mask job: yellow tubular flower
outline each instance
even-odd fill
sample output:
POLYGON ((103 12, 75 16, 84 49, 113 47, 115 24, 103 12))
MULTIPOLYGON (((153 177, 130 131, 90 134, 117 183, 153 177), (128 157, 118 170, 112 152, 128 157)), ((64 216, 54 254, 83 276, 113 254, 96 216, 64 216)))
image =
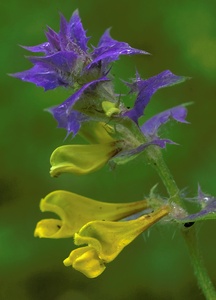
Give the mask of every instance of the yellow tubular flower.
POLYGON ((34 235, 43 238, 64 238, 71 237, 83 227, 87 223, 91 221, 98 220, 115 221, 136 213, 149 207, 147 201, 145 200, 129 203, 110 203, 102 202, 90 199, 77 194, 61 190, 50 193, 42 201, 41 199, 40 208, 42 212, 48 211, 57 214, 61 219, 46 219, 39 221, 36 227, 34 235))
POLYGON ((50 173, 52 177, 56 177, 62 173, 71 173, 79 175, 83 174, 87 174, 91 172, 95 171, 99 169, 106 164, 108 160, 114 156, 114 155, 118 153, 118 148, 115 143, 110 143, 103 144, 81 145, 69 145, 58 147, 52 154, 50 160, 51 166, 50 173))
POLYGON ((85 244, 89 245, 72 251, 69 256, 64 261, 65 266, 71 266, 75 269, 81 272, 89 278, 93 278, 99 276, 105 269, 105 263, 108 263, 115 259, 120 252, 140 234, 169 213, 169 207, 165 206, 152 213, 138 218, 136 220, 120 222, 102 221, 92 221, 83 226, 79 232, 75 234, 74 240, 76 245, 81 245, 85 244))
POLYGON ((51 156, 50 160, 51 166, 50 173, 52 177, 56 177, 62 173, 71 173, 80 175, 85 174, 96 171, 106 164, 111 158, 121 150, 119 142, 112 138, 110 134, 112 133, 112 127, 103 123, 90 122, 84 125, 83 126, 80 131, 82 136, 83 136, 93 144, 87 145, 67 145, 59 147, 55 149, 51 156))

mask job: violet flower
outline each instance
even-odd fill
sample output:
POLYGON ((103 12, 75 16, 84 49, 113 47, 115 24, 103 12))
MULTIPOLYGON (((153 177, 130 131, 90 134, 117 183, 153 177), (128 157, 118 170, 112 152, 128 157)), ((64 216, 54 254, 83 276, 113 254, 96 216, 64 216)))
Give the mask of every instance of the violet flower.
POLYGON ((127 43, 117 41, 111 38, 108 30, 105 31, 100 40, 97 47, 90 51, 87 45, 89 38, 86 37, 86 33, 83 28, 77 9, 73 14, 69 22, 68 23, 62 14, 61 16, 60 29, 59 33, 48 27, 46 34, 47 42, 35 46, 27 47, 22 47, 31 52, 42 52, 45 56, 39 56, 29 57, 29 59, 34 65, 31 69, 11 75, 25 81, 31 82, 47 90, 53 89, 59 86, 79 88, 79 87, 88 82, 107 75, 110 63, 118 59, 120 55, 148 54, 147 52, 130 47, 127 43))

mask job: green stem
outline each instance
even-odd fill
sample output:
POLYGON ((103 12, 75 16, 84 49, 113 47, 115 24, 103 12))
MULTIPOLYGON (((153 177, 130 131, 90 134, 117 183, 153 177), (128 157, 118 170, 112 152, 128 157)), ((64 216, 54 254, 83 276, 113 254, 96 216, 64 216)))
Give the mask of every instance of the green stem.
POLYGON ((149 162, 156 170, 164 184, 170 197, 170 203, 173 202, 179 205, 183 208, 184 204, 180 196, 180 193, 176 183, 162 156, 161 151, 158 146, 151 146, 146 149, 147 158, 149 162))
POLYGON ((195 225, 194 227, 193 225, 190 229, 182 230, 182 233, 188 247, 191 259, 191 261, 198 283, 199 286, 203 292, 204 296, 209 300, 215 300, 216 298, 216 292, 212 283, 209 277, 206 269, 204 265, 202 257, 200 251, 199 251, 197 234, 195 225))
MULTIPOLYGON (((216 292, 212 283, 205 268, 201 254, 199 250, 196 231, 194 224, 193 226, 187 229, 185 227, 182 231, 183 236, 186 242, 191 258, 191 260, 195 275, 197 279, 199 287, 200 287, 207 300, 216 300, 216 292)), ((179 190, 175 181, 162 156, 161 152, 159 148, 154 146, 148 148, 146 152, 147 158, 151 165, 155 168, 162 180, 165 186, 170 197, 170 203, 174 203, 178 205, 184 210, 184 204, 182 199, 181 199, 179 190)))

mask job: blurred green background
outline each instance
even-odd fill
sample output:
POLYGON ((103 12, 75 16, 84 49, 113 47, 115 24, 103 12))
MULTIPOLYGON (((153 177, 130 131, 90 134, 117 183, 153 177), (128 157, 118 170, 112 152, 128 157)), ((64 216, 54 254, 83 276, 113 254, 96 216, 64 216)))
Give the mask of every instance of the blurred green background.
MULTIPOLYGON (((140 200, 149 193, 150 188, 160 180, 154 171, 138 159, 125 166, 121 166, 112 171, 107 167, 93 174, 81 177, 66 174, 57 179, 49 178, 49 158, 52 151, 64 142, 65 130, 56 129, 56 122, 44 109, 65 100, 69 95, 67 91, 60 89, 44 93, 43 89, 5 75, 30 68, 31 64, 23 57, 29 53, 17 45, 34 45, 45 41, 44 32, 47 24, 57 31, 59 30, 59 12, 63 13, 68 20, 75 8, 79 8, 81 18, 93 45, 97 44, 99 38, 107 27, 112 27, 111 35, 115 39, 128 42, 132 47, 147 50, 152 56, 123 57, 112 67, 116 80, 116 90, 124 92, 120 79, 134 78, 136 68, 144 78, 154 75, 168 68, 176 74, 189 76, 193 78, 184 84, 161 90, 154 96, 146 111, 147 118, 155 113, 184 102, 194 101, 194 105, 189 107, 188 120, 192 125, 172 124, 166 128, 165 136, 174 139, 180 146, 169 145, 164 152, 165 158, 180 188, 190 197, 196 194, 198 181, 205 192, 216 195, 216 158, 215 154, 216 146, 215 132, 216 124, 215 112, 216 106, 216 21, 215 16, 216 2, 211 0, 201 1, 137 0, 129 1, 111 0, 107 1, 95 0, 32 1, 20 0, 9 0, 1 3, 1 104, 0 115, 1 128, 0 219, 0 299, 43 300, 89 300, 184 299, 204 299, 196 284, 186 247, 177 228, 169 225, 161 227, 156 226, 143 236, 139 237, 121 253, 117 259, 108 265, 106 270, 99 278, 90 280, 70 268, 63 267, 62 262, 74 247, 72 240, 41 240, 33 237, 33 231, 38 220, 51 215, 39 212, 39 200, 54 189, 64 189, 100 200, 114 202, 140 200)), ((215 234, 216 222, 210 221, 198 225, 200 242, 206 265, 212 278, 216 284, 215 234)), ((167 196, 160 182, 159 189, 162 195, 167 196)))

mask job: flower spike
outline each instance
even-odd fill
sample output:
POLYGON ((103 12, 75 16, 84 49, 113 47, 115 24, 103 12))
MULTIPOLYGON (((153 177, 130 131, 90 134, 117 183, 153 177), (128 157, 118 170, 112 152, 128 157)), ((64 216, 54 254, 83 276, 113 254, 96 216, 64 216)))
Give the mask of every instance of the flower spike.
POLYGON ((73 238, 76 245, 81 247, 72 251, 63 262, 65 266, 71 266, 90 278, 94 278, 103 273, 107 264, 115 259, 123 249, 145 230, 167 216, 166 220, 182 223, 188 228, 197 221, 216 218, 216 198, 204 194, 199 187, 196 199, 199 210, 189 214, 184 207, 184 200, 164 162, 158 147, 165 148, 166 144, 175 144, 172 140, 160 137, 159 128, 171 120, 186 123, 187 111, 185 107, 188 103, 171 108, 154 116, 142 125, 140 117, 144 115, 146 107, 157 90, 179 83, 187 79, 186 77, 178 76, 167 70, 150 78, 143 80, 136 71, 136 80, 132 83, 125 83, 136 96, 133 107, 127 107, 121 96, 114 91, 113 79, 110 75, 111 63, 119 59, 120 55, 150 54, 145 51, 133 48, 127 43, 114 40, 110 35, 110 29, 106 30, 100 39, 97 47, 88 48, 88 38, 82 24, 77 9, 68 21, 61 14, 59 33, 48 27, 45 33, 47 41, 38 45, 23 48, 38 55, 27 57, 33 65, 31 69, 11 75, 25 81, 32 82, 46 91, 61 87, 69 88, 71 92, 70 97, 60 104, 47 109, 57 121, 58 127, 66 129, 68 135, 80 134, 89 144, 72 144, 60 146, 53 151, 50 158, 51 167, 50 172, 51 176, 56 177, 63 173, 71 173, 77 175, 87 174, 98 170, 108 163, 113 167, 117 164, 124 164, 143 153, 147 162, 157 170, 169 194, 169 200, 155 194, 155 189, 151 190, 150 197, 144 200, 128 203, 110 203, 98 201, 62 190, 53 191, 40 201, 40 208, 42 212, 53 212, 58 218, 43 219, 36 224, 34 235, 41 238, 73 238))

